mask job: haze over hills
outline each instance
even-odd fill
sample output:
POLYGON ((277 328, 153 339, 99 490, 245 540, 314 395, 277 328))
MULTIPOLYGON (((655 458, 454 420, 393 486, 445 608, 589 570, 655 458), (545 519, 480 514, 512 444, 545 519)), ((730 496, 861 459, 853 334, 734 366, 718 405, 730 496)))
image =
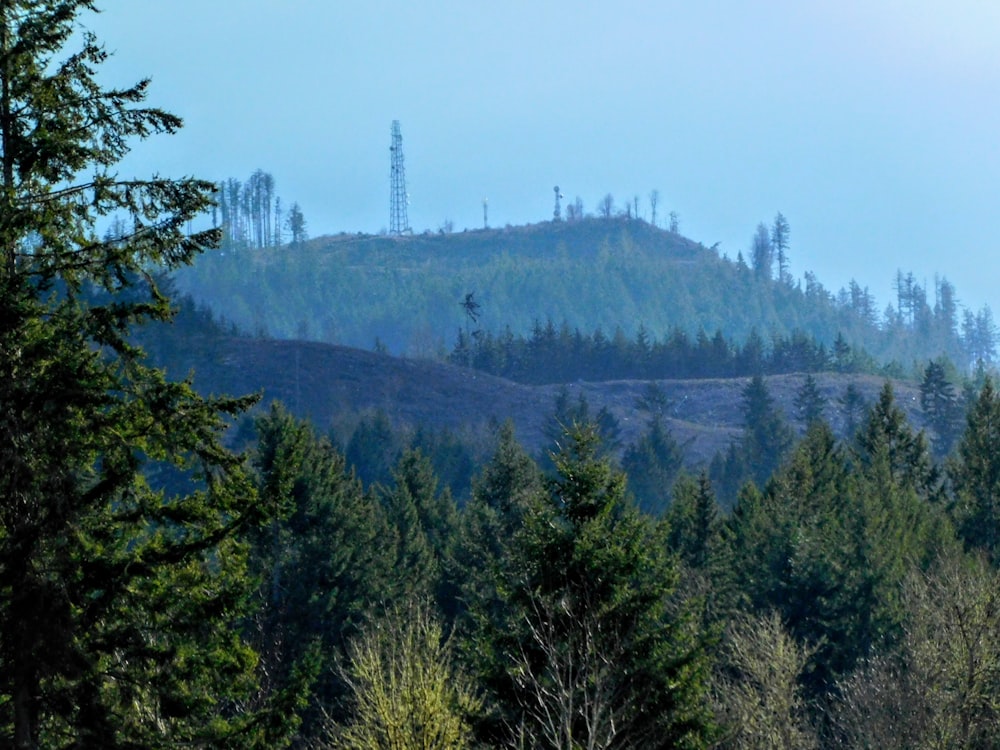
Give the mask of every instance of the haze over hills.
POLYGON ((242 330, 271 337, 310 340, 440 359, 453 348, 459 331, 524 336, 550 321, 589 334, 599 329, 631 339, 641 331, 656 341, 680 330, 690 336, 720 332, 728 342, 740 343, 754 332, 766 341, 800 332, 829 347, 838 337, 872 355, 878 363, 899 362, 896 372, 912 373, 929 359, 945 354, 962 370, 993 359, 996 335, 990 310, 960 310, 955 288, 941 277, 930 291, 920 286, 910 274, 899 273, 897 298, 880 313, 879 303, 860 282, 834 294, 810 273, 798 281, 778 269, 772 255, 761 261, 753 248, 733 260, 682 236, 640 220, 614 216, 473 231, 400 236, 342 235, 259 249, 230 239, 222 252, 205 256, 176 276, 177 288, 242 330), (472 294, 478 308, 474 321, 461 303, 472 294))

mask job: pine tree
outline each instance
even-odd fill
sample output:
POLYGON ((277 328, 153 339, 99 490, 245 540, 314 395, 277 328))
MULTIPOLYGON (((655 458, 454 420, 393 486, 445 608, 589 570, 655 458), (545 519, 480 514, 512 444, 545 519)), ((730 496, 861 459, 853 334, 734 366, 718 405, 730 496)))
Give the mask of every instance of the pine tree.
POLYGON ((202 399, 187 382, 172 382, 146 364, 130 335, 137 324, 171 317, 169 302, 158 290, 153 272, 181 267, 220 239, 214 229, 186 236, 186 225, 209 210, 214 185, 194 179, 121 180, 113 172, 134 138, 177 131, 181 119, 144 104, 148 81, 123 89, 102 89, 95 77, 107 55, 92 35, 79 32, 79 16, 94 7, 90 0, 13 0, 0 6, 0 415, 0 745, 19 748, 78 747, 124 748, 224 744, 280 744, 281 722, 260 722, 235 710, 253 697, 255 656, 234 632, 248 589, 244 555, 236 537, 264 515, 238 458, 225 450, 220 439, 228 417, 248 406, 250 399, 202 399), (98 222, 119 216, 125 232, 101 239, 98 222), (166 466, 179 478, 167 487, 153 484, 166 466), (80 49, 60 59, 69 43, 80 49))
POLYGON ((940 473, 932 461, 924 432, 915 432, 909 424, 905 414, 896 403, 891 383, 886 381, 876 402, 856 437, 856 449, 863 470, 878 465, 881 460, 885 462, 887 480, 897 486, 910 488, 923 498, 935 497, 940 489, 940 473))
POLYGON ((763 378, 756 374, 743 390, 743 408, 745 429, 741 447, 751 472, 751 478, 762 488, 770 474, 778 467, 792 445, 793 439, 792 434, 781 412, 774 402, 763 378))
POLYGON ((791 283, 791 278, 788 271, 788 262, 787 251, 789 247, 789 240, 790 228, 787 219, 779 211, 774 218, 771 230, 770 239, 773 250, 776 255, 778 270, 778 281, 784 283, 791 283))
POLYGON ((809 374, 805 379, 795 398, 795 406, 797 410, 799 419, 808 427, 814 423, 822 420, 825 405, 825 401, 813 376, 809 374))

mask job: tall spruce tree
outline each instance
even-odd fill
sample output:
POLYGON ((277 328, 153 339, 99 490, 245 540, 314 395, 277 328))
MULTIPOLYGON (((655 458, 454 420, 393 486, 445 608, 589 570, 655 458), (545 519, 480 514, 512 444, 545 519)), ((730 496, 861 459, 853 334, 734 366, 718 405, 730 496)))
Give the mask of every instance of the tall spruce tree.
POLYGON ((226 417, 248 406, 248 399, 201 399, 186 382, 171 382, 147 364, 129 338, 135 324, 171 317, 169 302, 157 289, 153 272, 182 265, 219 240, 215 230, 185 235, 186 224, 209 210, 212 184, 192 179, 122 179, 113 171, 134 138, 177 131, 181 119, 145 104, 148 80, 124 89, 104 89, 95 77, 107 54, 92 35, 79 32, 79 18, 95 6, 88 0, 6 0, 0 4, 0 482, 0 746, 20 748, 77 747, 117 748, 276 744, 282 728, 237 711, 253 698, 255 654, 238 639, 232 626, 246 594, 245 560, 235 536, 262 514, 239 458, 226 452, 220 440, 226 417), (165 466, 183 471, 182 491, 154 487, 148 467, 165 466), (117 217, 121 231, 101 237, 98 225, 117 217))

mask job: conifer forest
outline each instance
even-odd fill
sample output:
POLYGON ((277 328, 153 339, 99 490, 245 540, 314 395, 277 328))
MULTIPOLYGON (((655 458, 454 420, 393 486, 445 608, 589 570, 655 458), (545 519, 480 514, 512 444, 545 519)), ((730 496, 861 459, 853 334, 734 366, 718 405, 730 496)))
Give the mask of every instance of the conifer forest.
POLYGON ((136 142, 177 134, 181 118, 156 106, 149 80, 108 88, 100 74, 109 52, 86 28, 91 0, 0 0, 0 717, 0 746, 26 750, 85 748, 621 749, 1000 748, 1000 384, 996 369, 997 333, 989 307, 967 311, 944 276, 929 285, 900 270, 884 313, 862 283, 831 293, 811 274, 793 279, 794 224, 780 213, 757 227, 746 254, 732 258, 681 235, 676 213, 666 229, 639 217, 638 201, 618 212, 609 194, 589 216, 579 199, 550 220, 525 227, 387 235, 321 234, 297 202, 281 200, 274 175, 258 168, 247 178, 125 178, 121 165, 136 142), (472 390, 457 428, 403 418, 393 399, 452 404, 444 374, 472 390), (365 350, 343 368, 356 396, 309 412, 333 366, 309 366, 309 357, 348 358, 350 350, 365 350), (498 410, 500 385, 540 404, 518 422, 498 410), (718 388, 697 404, 672 398, 671 382, 718 388), (281 372, 284 399, 262 373, 281 372), (360 399, 378 391, 379 409, 360 399))

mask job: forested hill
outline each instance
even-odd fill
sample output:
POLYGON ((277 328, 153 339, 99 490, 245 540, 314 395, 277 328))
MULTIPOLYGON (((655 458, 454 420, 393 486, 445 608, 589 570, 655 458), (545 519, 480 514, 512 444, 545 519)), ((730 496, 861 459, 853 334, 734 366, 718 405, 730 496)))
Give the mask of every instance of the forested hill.
POLYGON ((204 256, 177 276, 177 287, 241 329, 269 337, 305 339, 421 356, 442 357, 453 348, 460 331, 524 336, 548 322, 587 334, 664 339, 679 331, 693 337, 702 331, 739 344, 755 331, 765 342, 801 332, 830 347, 840 334, 849 345, 865 350, 882 363, 894 360, 907 368, 945 353, 962 368, 993 357, 995 333, 989 311, 960 311, 954 288, 941 278, 929 294, 908 275, 899 274, 897 300, 883 312, 866 287, 852 282, 849 288, 832 293, 810 274, 799 280, 777 271, 769 254, 766 265, 722 257, 714 250, 641 220, 585 218, 580 220, 471 231, 403 236, 339 235, 256 250, 228 241, 226 250, 204 256))

